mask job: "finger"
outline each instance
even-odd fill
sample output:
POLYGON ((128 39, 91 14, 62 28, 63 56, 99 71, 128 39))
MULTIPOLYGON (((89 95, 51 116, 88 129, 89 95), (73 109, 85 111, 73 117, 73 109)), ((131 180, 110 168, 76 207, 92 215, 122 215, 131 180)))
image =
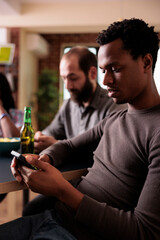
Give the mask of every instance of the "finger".
POLYGON ((34 148, 37 149, 41 148, 43 145, 43 143, 39 141, 35 142, 34 143, 34 148))
POLYGON ((13 175, 18 182, 22 182, 23 180, 23 179, 19 171, 17 170, 19 169, 11 168, 11 171, 13 175))
POLYGON ((25 178, 25 183, 27 178, 28 180, 28 178, 31 174, 32 172, 37 171, 32 169, 31 169, 25 166, 21 166, 20 169, 21 174, 23 178, 24 180, 25 178))
POLYGON ((46 141, 48 137, 44 135, 40 135, 42 136, 38 136, 37 139, 38 141, 42 142, 46 141))
POLYGON ((39 137, 43 135, 41 131, 37 131, 34 136, 34 139, 37 141, 39 141, 39 137))
MULTIPOLYGON (((39 156, 40 155, 32 154, 24 154, 26 161, 26 162, 31 163, 29 162, 33 160, 31 159, 35 159, 38 160, 39 156)), ((35 167, 33 166, 35 165, 31 164, 33 168, 35 167)), ((30 168, 29 166, 28 168, 30 168)))
POLYGON ((11 166, 12 167, 16 167, 17 163, 17 161, 15 157, 12 159, 11 166))
POLYGON ((16 158, 13 158, 12 162, 11 163, 10 167, 12 174, 18 182, 22 182, 23 178, 22 180, 22 177, 19 172, 17 168, 17 162, 16 158))
POLYGON ((34 141, 34 149, 35 151, 39 151, 39 148, 41 144, 39 143, 41 142, 38 142, 34 141))
POLYGON ((28 168, 24 166, 20 168, 21 175, 23 180, 23 182, 27 187, 28 188, 29 188, 28 181, 29 174, 27 175, 26 176, 27 170, 28 168))
POLYGON ((48 155, 44 154, 46 155, 40 155, 38 159, 39 160, 50 163, 51 165, 51 161, 48 155))
POLYGON ((25 157, 27 161, 33 159, 38 159, 39 157, 39 155, 35 154, 23 154, 25 157))
POLYGON ((42 171, 46 171, 48 168, 49 166, 50 168, 50 164, 47 162, 42 161, 34 158, 28 158, 27 161, 32 165, 38 168, 39 169, 44 170, 42 171))

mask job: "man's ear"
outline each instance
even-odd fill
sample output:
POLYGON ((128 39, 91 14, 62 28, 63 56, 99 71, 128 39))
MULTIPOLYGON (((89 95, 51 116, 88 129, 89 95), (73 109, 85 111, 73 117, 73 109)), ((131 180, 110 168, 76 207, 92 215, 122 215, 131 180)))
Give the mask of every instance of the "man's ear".
POLYGON ((152 56, 152 55, 148 53, 148 54, 145 55, 143 59, 144 63, 144 70, 147 71, 151 68, 152 68, 153 61, 152 56))
POLYGON ((89 70, 89 78, 93 79, 97 79, 97 68, 93 66, 91 66, 89 70))

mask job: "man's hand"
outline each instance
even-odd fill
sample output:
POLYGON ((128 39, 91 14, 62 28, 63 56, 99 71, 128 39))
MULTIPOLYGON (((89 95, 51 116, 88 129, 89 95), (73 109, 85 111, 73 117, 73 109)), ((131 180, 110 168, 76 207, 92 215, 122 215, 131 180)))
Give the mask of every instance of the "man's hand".
MULTIPOLYGON (((11 167, 10 165, 11 171, 12 173, 15 178, 18 182, 23 182, 23 178, 20 171, 21 168, 18 163, 18 160, 14 157, 11 163, 11 167)), ((40 158, 38 157, 40 156, 33 154, 29 154, 36 159, 40 158)), ((26 157, 28 155, 24 154, 22 155, 26 157)), ((26 167, 28 169, 32 171, 34 171, 30 169, 26 167)), ((48 155, 47 157, 49 158, 48 155)), ((43 154, 42 156, 44 156, 43 154)))
POLYGON ((32 156, 31 154, 26 156, 26 160, 31 164, 39 169, 40 170, 33 170, 29 169, 26 167, 21 167, 20 171, 22 176, 25 183, 32 191, 46 195, 51 196, 53 196, 57 198, 68 205, 73 209, 76 210, 78 207, 83 197, 83 194, 73 187, 69 182, 64 179, 60 171, 55 168, 48 163, 40 160, 33 155, 32 156))
MULTIPOLYGON (((22 167, 18 165, 18 160, 14 157, 11 164, 11 171, 13 175, 18 182, 23 182, 23 176, 21 174, 21 169, 22 167)), ((50 163, 50 159, 48 155, 41 155, 41 156, 33 154, 23 154, 23 157, 24 155, 26 159, 31 157, 32 158, 43 161, 49 163, 50 163)), ((34 171, 30 169, 26 167, 28 171, 34 171)))
POLYGON ((51 145, 57 142, 57 141, 54 137, 50 136, 46 136, 43 134, 41 134, 43 133, 39 131, 35 133, 34 140, 35 140, 34 143, 34 149, 36 153, 39 153, 40 152, 51 145))

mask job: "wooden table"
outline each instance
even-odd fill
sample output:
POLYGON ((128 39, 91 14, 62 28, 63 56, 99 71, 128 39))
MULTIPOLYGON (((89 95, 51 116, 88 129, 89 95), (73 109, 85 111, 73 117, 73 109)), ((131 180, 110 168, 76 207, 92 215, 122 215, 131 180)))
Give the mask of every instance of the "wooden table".
MULTIPOLYGON (((0 194, 4 193, 8 193, 14 191, 22 190, 26 189, 26 185, 25 187, 23 184, 16 182, 12 174, 10 169, 10 165, 12 160, 12 156, 2 156, 1 154, 0 159, 0 194)), ((68 167, 64 167, 60 169, 62 172, 62 174, 66 180, 76 179, 82 175, 86 174, 87 171, 85 166, 84 165, 78 166, 72 165, 71 168, 72 170, 69 171, 68 169, 69 169, 68 167)))

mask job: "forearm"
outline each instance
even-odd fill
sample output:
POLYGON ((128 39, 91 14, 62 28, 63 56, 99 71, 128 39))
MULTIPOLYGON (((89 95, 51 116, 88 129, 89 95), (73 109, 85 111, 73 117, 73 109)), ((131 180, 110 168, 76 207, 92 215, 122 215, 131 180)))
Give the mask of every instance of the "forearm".
POLYGON ((61 201, 67 205, 75 211, 77 211, 78 208, 84 196, 82 193, 72 186, 69 182, 65 180, 64 185, 63 183, 63 187, 59 194, 59 197, 58 197, 60 201, 61 201))
POLYGON ((2 118, 1 121, 1 125, 3 136, 4 137, 19 137, 20 135, 20 130, 16 127, 12 121, 9 116, 6 116, 2 118))
POLYGON ((4 108, 3 107, 1 103, 0 105, 0 122, 3 135, 3 137, 19 137, 20 135, 20 130, 16 127, 8 114, 4 108))
POLYGON ((101 125, 97 125, 94 129, 90 129, 90 130, 74 138, 73 138, 66 140, 60 141, 41 152, 40 155, 42 154, 46 154, 53 158, 54 162, 54 166, 58 166, 66 162, 73 161, 80 162, 85 161, 89 162, 93 160, 93 152, 96 148, 98 144, 101 137, 101 125), (100 133, 97 134, 98 130, 100 133))

